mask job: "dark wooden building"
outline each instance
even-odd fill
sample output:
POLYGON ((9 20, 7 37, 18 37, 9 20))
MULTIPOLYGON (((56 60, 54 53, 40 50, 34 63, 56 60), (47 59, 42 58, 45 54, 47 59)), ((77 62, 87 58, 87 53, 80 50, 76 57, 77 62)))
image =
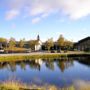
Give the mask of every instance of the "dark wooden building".
POLYGON ((5 42, 0 42, 0 48, 6 47, 7 45, 7 43, 5 42))
POLYGON ((82 51, 83 51, 87 48, 90 47, 90 37, 86 37, 88 38, 85 38, 81 40, 76 43, 75 42, 74 49, 76 49, 82 51))

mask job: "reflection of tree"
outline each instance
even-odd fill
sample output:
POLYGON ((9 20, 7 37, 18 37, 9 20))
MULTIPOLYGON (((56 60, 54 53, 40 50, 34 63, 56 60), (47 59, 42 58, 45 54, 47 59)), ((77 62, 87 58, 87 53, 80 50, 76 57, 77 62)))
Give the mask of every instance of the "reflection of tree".
POLYGON ((0 62, 0 69, 8 68, 8 63, 6 62, 0 62))
POLYGON ((16 63, 14 62, 10 62, 9 65, 11 71, 14 72, 16 71, 16 63))
POLYGON ((46 67, 52 70, 54 70, 54 61, 47 61, 46 63, 46 67))
POLYGON ((57 65, 61 71, 62 72, 64 72, 64 70, 74 65, 73 60, 69 61, 57 61, 57 65))
POLYGON ((60 61, 62 62, 58 62, 57 65, 62 72, 64 72, 65 68, 64 61, 60 61))
POLYGON ((31 60, 29 64, 30 68, 39 70, 40 71, 41 66, 37 63, 35 63, 35 60, 32 60, 32 62, 31 60))
POLYGON ((19 61, 5 62, 0 62, 0 69, 8 68, 9 70, 13 72, 16 71, 16 67, 18 64, 21 68, 22 69, 26 70, 26 66, 29 65, 30 67, 30 68, 39 70, 40 71, 41 66, 43 62, 40 58, 39 60, 27 60, 19 61))
POLYGON ((22 69, 26 70, 26 66, 28 66, 32 69, 36 69, 40 71, 42 63, 43 63, 43 60, 45 62, 46 67, 50 69, 50 70, 54 70, 54 62, 57 63, 58 68, 62 71, 60 72, 64 72, 64 70, 74 65, 73 59, 72 61, 71 59, 65 60, 45 60, 38 59, 40 60, 27 60, 19 61, 13 62, 15 61, 9 62, 0 62, 0 69, 2 69, 6 68, 12 71, 13 72, 17 71, 16 70, 16 67, 17 65, 21 67, 21 69, 22 69))
POLYGON ((20 64, 21 68, 22 69, 26 70, 25 66, 27 65, 22 61, 20 64))

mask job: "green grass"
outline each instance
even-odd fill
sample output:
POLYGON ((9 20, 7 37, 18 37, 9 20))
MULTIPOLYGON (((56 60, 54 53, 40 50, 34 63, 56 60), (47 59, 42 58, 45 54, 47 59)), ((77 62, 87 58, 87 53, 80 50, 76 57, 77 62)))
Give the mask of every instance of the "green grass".
POLYGON ((85 53, 81 52, 83 53, 66 53, 58 54, 60 53, 56 54, 51 54, 53 53, 49 54, 45 54, 31 55, 16 55, 12 54, 14 55, 11 54, 11 56, 0 56, 0 61, 11 61, 24 60, 28 60, 33 59, 31 60, 40 59, 66 59, 66 61, 68 57, 72 57, 81 56, 90 56, 90 53, 85 53))
POLYGON ((13 48, 4 48, 4 51, 13 52, 17 52, 15 53, 19 52, 17 53, 28 51, 26 50, 30 50, 26 48, 21 48, 15 47, 13 48))
MULTIPOLYGON (((87 53, 84 51, 67 51, 67 53, 87 53)), ((49 50, 47 51, 44 52, 46 53, 51 53, 51 51, 49 50)), ((58 53, 57 50, 54 50, 54 53, 58 53)), ((64 53, 63 49, 62 51, 61 49, 60 53, 64 53)))
POLYGON ((86 53, 83 51, 69 51, 66 53, 86 53))
POLYGON ((36 59, 66 59, 67 58, 67 54, 62 54, 64 55, 58 54, 54 54, 56 55, 52 54, 50 55, 23 55, 9 56, 0 56, 0 61, 10 61, 23 60, 36 59))
MULTIPOLYGON (((51 53, 51 50, 47 50, 49 51, 43 51, 46 53, 51 53)), ((58 53, 57 50, 54 50, 54 53, 58 53)), ((60 53, 64 53, 63 49, 62 51, 61 49, 60 53)))

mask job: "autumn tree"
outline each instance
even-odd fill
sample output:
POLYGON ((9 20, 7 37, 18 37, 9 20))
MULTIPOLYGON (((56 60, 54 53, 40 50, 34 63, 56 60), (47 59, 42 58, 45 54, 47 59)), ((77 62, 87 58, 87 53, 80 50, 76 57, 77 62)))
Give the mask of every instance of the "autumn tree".
POLYGON ((57 46, 58 46, 62 48, 72 48, 73 46, 73 42, 68 40, 63 37, 63 35, 60 35, 59 39, 57 41, 57 46))
POLYGON ((73 47, 74 43, 72 41, 66 40, 65 39, 64 44, 65 48, 68 48, 69 49, 73 47))
POLYGON ((23 47, 25 42, 24 39, 19 41, 19 46, 22 47, 23 47))
MULTIPOLYGON (((3 48, 4 47, 7 47, 8 43, 8 40, 4 38, 1 37, 0 40, 0 42, 3 42, 4 44, 3 48)), ((2 44, 1 43, 0 48, 2 48, 2 44)))
POLYGON ((44 44, 45 46, 49 51, 50 48, 54 46, 53 38, 48 39, 44 44))
POLYGON ((63 35, 60 35, 60 36, 57 41, 57 46, 61 47, 64 46, 64 39, 63 35))
POLYGON ((9 47, 12 48, 16 46, 16 41, 12 36, 9 41, 9 47))
POLYGON ((35 45, 39 45, 38 44, 37 40, 30 40, 29 42, 28 40, 29 46, 32 50, 35 46, 35 45))
POLYGON ((0 42, 7 42, 8 40, 4 38, 0 38, 0 42))

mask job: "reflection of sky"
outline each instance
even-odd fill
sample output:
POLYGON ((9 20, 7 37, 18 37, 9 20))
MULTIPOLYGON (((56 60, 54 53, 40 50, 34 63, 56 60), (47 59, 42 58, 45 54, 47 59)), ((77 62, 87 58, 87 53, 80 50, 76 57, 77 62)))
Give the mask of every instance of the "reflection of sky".
POLYGON ((90 75, 89 77, 90 73, 90 67, 87 66, 79 63, 76 61, 74 61, 74 66, 72 66, 64 70, 64 72, 61 72, 60 68, 58 67, 56 62, 54 62, 54 70, 50 70, 52 69, 46 67, 45 64, 46 66, 45 61, 42 65, 40 71, 36 69, 33 69, 28 65, 25 66, 25 71, 23 68, 22 70, 20 65, 16 65, 16 71, 12 72, 8 66, 8 68, 0 69, 0 80, 7 80, 10 75, 11 74, 16 75, 16 78, 19 79, 20 79, 24 82, 28 83, 32 81, 32 82, 41 84, 42 82, 42 84, 47 83, 56 85, 61 87, 65 86, 72 85, 74 80, 79 80, 77 79, 81 80, 85 80, 88 81, 86 80, 90 81, 90 75))

